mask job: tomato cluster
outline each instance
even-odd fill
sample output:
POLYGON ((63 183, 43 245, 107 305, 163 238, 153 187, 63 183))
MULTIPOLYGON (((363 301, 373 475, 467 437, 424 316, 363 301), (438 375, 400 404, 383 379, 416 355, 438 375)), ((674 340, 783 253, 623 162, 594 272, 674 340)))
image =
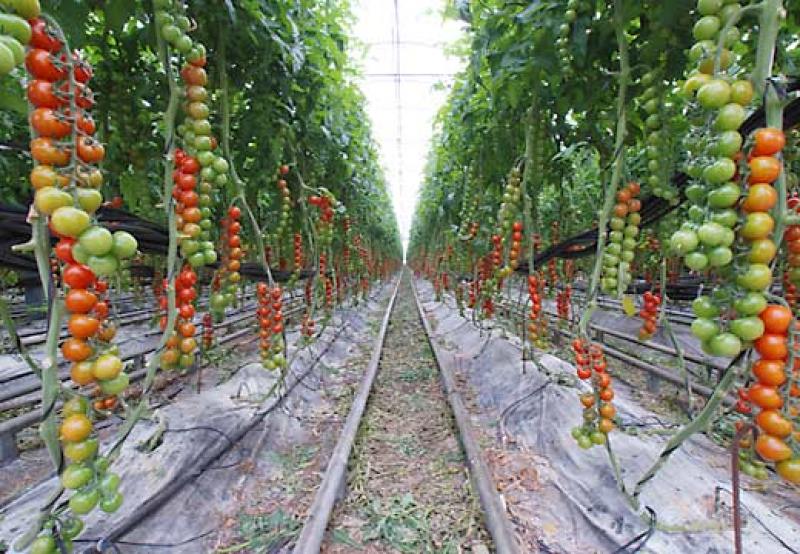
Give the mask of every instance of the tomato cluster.
POLYGON ((782 305, 770 304, 759 314, 764 330, 763 335, 754 342, 754 347, 760 358, 752 364, 751 371, 756 382, 747 390, 747 398, 751 404, 760 409, 754 419, 760 431, 755 444, 755 450, 762 459, 776 464, 776 471, 785 479, 794 483, 800 483, 800 457, 787 442, 794 436, 800 435, 792 421, 782 409, 787 398, 800 396, 800 390, 796 386, 789 389, 786 364, 789 353, 789 330, 793 323, 793 317, 790 309, 782 305))
POLYGON ((288 225, 291 212, 292 202, 288 184, 285 178, 289 171, 289 166, 285 165, 281 165, 278 170, 278 175, 277 186, 281 196, 281 211, 278 224, 275 229, 274 235, 279 242, 288 225))
POLYGON ((176 168, 173 173, 173 197, 176 202, 175 209, 177 216, 176 222, 179 233, 179 244, 181 255, 191 267, 196 269, 216 261, 217 257, 213 243, 209 239, 209 230, 211 226, 211 211, 209 206, 211 202, 208 187, 203 187, 201 196, 197 191, 198 185, 197 180, 200 169, 197 159, 189 155, 181 149, 175 149, 175 160, 176 168))
POLYGON ((269 370, 279 369, 285 367, 286 363, 283 333, 284 327, 283 323, 282 302, 283 290, 277 286, 270 288, 264 281, 257 284, 258 307, 257 312, 259 327, 260 345, 260 355, 263 367, 269 370))
POLYGON ((576 20, 579 12, 587 7, 587 3, 577 0, 568 0, 567 4, 567 8, 564 14, 565 21, 559 27, 558 33, 559 35, 555 42, 556 49, 561 63, 561 70, 563 75, 567 77, 573 74, 573 69, 571 65, 571 58, 568 46, 573 24, 576 20))
POLYGON ((510 171, 503 194, 497 217, 498 228, 492 239, 494 247, 493 262, 496 273, 494 278, 487 283, 487 293, 493 293, 501 287, 502 280, 510 276, 517 266, 521 247, 522 231, 522 223, 516 220, 521 200, 521 173, 519 167, 514 167, 510 171), (504 245, 508 244, 509 262, 502 266, 504 245), (510 236, 511 240, 507 242, 506 237, 510 236))
MULTIPOLYGON (((175 281, 178 316, 175 327, 166 341, 166 348, 161 354, 160 360, 162 369, 174 369, 179 367, 184 370, 192 367, 195 361, 195 352, 197 348, 197 342, 195 338, 196 328, 193 322, 195 311, 194 303, 197 298, 196 284, 198 278, 192 266, 186 265, 180 272, 175 281)), ((165 330, 167 323, 167 315, 161 318, 161 328, 165 330)), ((165 287, 169 284, 165 282, 165 287)))
MULTIPOLYGON (((798 285, 800 285, 800 225, 786 225, 784 235, 784 239, 788 253, 786 260, 786 264, 787 268, 784 274, 784 286, 785 298, 792 308, 796 309, 798 298, 798 285)), ((796 195, 792 195, 787 200, 788 209, 795 214, 800 215, 800 198, 796 195)))
POLYGON ((614 392, 611 386, 611 377, 607 370, 607 364, 601 344, 597 343, 590 344, 585 340, 576 337, 572 343, 577 369, 577 377, 582 380, 592 380, 593 392, 582 394, 580 400, 584 409, 583 416, 583 425, 572 430, 572 435, 580 447, 586 449, 606 442, 606 435, 614 429, 614 419, 616 411, 612 403, 614 392))
POLYGON ((643 323, 638 335, 640 340, 648 340, 655 334, 657 327, 657 323, 659 308, 661 304, 662 298, 660 294, 647 291, 643 295, 643 306, 639 313, 643 323))
MULTIPOLYGON (((0 77, 8 74, 16 67, 22 65, 26 58, 24 46, 30 42, 32 34, 31 26, 26 19, 38 18, 40 12, 38 1, 26 3, 31 5, 16 10, 19 15, 7 13, 0 13, 0 77)), ((17 0, 18 5, 23 4, 17 0)))
POLYGON ((335 213, 334 208, 338 203, 330 192, 323 190, 323 194, 309 196, 308 203, 320 209, 320 217, 318 223, 318 231, 321 243, 325 245, 331 245, 333 238, 333 222, 335 213))
POLYGON ((558 291, 556 299, 557 314, 560 319, 568 320, 570 316, 570 312, 572 289, 571 285, 567 284, 563 289, 558 291))
POLYGON ((541 315, 542 309, 541 296, 539 288, 539 278, 535 275, 528 275, 528 287, 529 299, 531 303, 529 315, 529 319, 527 328, 529 340, 534 344, 539 338, 541 315))
POLYGON ((610 229, 607 243, 603 257, 603 262, 601 286, 604 292, 616 294, 625 290, 631 281, 631 265, 635 256, 634 252, 639 232, 641 202, 638 198, 640 191, 640 185, 635 182, 631 182, 616 193, 616 203, 613 209, 613 215, 609 224, 610 229))

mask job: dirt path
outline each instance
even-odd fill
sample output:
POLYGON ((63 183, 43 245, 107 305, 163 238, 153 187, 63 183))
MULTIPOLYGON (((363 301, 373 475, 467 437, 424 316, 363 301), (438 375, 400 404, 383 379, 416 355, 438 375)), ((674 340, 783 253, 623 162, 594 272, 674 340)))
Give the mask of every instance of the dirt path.
POLYGON ((349 463, 347 498, 338 504, 329 526, 322 552, 326 554, 403 552, 408 553, 490 552, 486 547, 490 542, 484 527, 477 499, 471 487, 449 407, 440 385, 438 371, 421 325, 407 274, 403 278, 388 329, 379 370, 349 463))

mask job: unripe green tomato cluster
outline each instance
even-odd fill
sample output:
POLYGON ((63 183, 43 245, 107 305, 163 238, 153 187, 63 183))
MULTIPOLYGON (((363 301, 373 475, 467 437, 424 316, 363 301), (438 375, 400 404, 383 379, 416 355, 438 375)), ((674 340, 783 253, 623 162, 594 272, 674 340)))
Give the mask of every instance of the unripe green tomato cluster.
POLYGON ((609 223, 610 230, 608 236, 608 242, 604 250, 602 272, 601 287, 603 291, 609 294, 615 294, 626 289, 632 279, 630 267, 634 259, 639 231, 641 202, 638 198, 640 187, 638 183, 632 182, 617 192, 613 215, 609 223))
POLYGON ((567 9, 564 13, 564 23, 561 24, 558 31, 558 37, 555 43, 556 49, 562 65, 562 71, 565 75, 569 75, 572 71, 570 64, 569 37, 572 31, 572 25, 576 20, 579 12, 587 8, 587 3, 580 0, 569 0, 567 4, 567 9))
POLYGON ((26 54, 24 45, 28 44, 32 35, 32 31, 30 25, 26 19, 33 19, 38 17, 39 13, 38 0, 34 9, 26 10, 17 10, 18 14, 0 13, 0 77, 8 74, 16 67, 20 66, 24 63, 26 54), (23 15, 23 11, 32 15, 23 15))
POLYGON ((644 89, 638 100, 641 107, 645 114, 644 118, 647 148, 646 146, 647 167, 649 175, 647 179, 647 185, 654 195, 674 203, 678 202, 679 196, 678 190, 671 184, 671 163, 672 154, 669 145, 670 137, 668 131, 664 129, 665 120, 664 99, 664 92, 660 82, 661 76, 659 70, 651 70, 642 76, 640 82, 644 89))

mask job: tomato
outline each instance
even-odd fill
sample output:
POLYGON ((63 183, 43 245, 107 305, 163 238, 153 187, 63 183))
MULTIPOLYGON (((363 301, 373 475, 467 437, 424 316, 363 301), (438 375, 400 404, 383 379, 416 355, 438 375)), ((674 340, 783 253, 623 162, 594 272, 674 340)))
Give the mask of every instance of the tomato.
POLYGON ((203 68, 192 65, 185 65, 181 70, 180 74, 183 81, 189 86, 204 87, 207 83, 207 74, 203 68))
POLYGON ((119 267, 119 261, 113 254, 109 253, 100 256, 90 255, 87 264, 94 273, 99 276, 110 276, 115 274, 119 267))
POLYGON ((716 209, 729 208, 735 205, 741 194, 740 186, 733 182, 728 182, 716 188, 709 193, 707 198, 709 206, 716 209))
POLYGON ((178 362, 180 354, 176 348, 170 348, 161 353, 160 360, 162 368, 174 367, 178 362))
POLYGON ((69 459, 75 462, 80 462, 89 459, 95 455, 98 449, 98 441, 94 438, 89 438, 79 442, 68 442, 63 445, 64 455, 69 459))
POLYGON ((598 430, 603 433, 608 434, 614 429, 614 425, 613 421, 609 418, 601 418, 598 424, 598 430))
POLYGON ((718 334, 720 330, 718 324, 714 320, 702 317, 698 317, 691 323, 691 331, 700 341, 707 341, 718 334))
POLYGON ((180 334, 184 337, 193 337, 196 331, 195 325, 192 322, 188 321, 180 324, 178 328, 180 334))
POLYGON ((786 143, 785 136, 782 130, 774 128, 759 128, 753 134, 754 142, 754 146, 751 152, 751 156, 771 156, 780 152, 784 148, 786 143))
POLYGON ((780 409, 783 405, 783 398, 777 388, 772 386, 764 385, 760 383, 756 383, 749 388, 748 393, 748 399, 754 404, 763 409, 780 409))
POLYGON ((109 311, 109 307, 107 303, 103 301, 96 303, 94 309, 94 313, 101 319, 107 318, 109 311))
POLYGON ((57 52, 63 47, 62 43, 48 30, 46 22, 41 19, 34 19, 28 23, 30 23, 32 33, 29 45, 33 48, 43 49, 52 52, 57 52))
POLYGON ((114 378, 100 382, 100 387, 103 393, 107 395, 117 395, 123 392, 129 384, 129 375, 123 372, 121 372, 114 378))
POLYGON ((82 314, 73 314, 70 318, 68 324, 68 330, 73 337, 81 339, 86 339, 93 336, 97 331, 99 329, 100 323, 96 318, 82 314))
POLYGON ((708 347, 713 356, 727 357, 731 358, 736 356, 741 352, 742 346, 741 341, 737 336, 732 333, 725 332, 712 337, 708 342, 708 347))
POLYGON ((746 289, 753 291, 763 291, 769 286, 772 281, 772 273, 770 268, 765 264, 750 264, 744 272, 739 274, 736 279, 738 284, 746 289))
POLYGON ((73 52, 74 77, 76 81, 83 84, 87 83, 93 76, 93 71, 90 64, 79 57, 76 52, 73 52))
POLYGON ((756 292, 748 292, 746 295, 738 299, 734 303, 734 309, 741 315, 756 315, 762 312, 766 308, 767 304, 766 298, 762 293, 756 292))
POLYGON ((772 360, 784 360, 788 355, 787 337, 780 334, 765 333, 762 337, 755 341, 754 346, 763 359, 772 360))
POLYGON ((800 484, 800 458, 793 458, 791 459, 783 460, 776 464, 775 468, 778 474, 785 480, 795 484, 800 484))
POLYGON ((180 351, 184 354, 188 354, 194 351, 197 347, 196 340, 192 337, 188 337, 180 340, 180 351))
POLYGON ((782 439, 766 434, 760 434, 756 441, 755 449, 761 458, 767 461, 774 462, 779 462, 791 458, 792 454, 792 450, 782 439))
POLYGON ((744 223, 740 230, 740 235, 744 238, 750 240, 765 239, 771 234, 774 229, 775 225, 774 219, 766 212, 757 211, 747 215, 744 223))
POLYGON ((697 93, 697 99, 700 105, 707 109, 719 109, 730 101, 731 91, 730 85, 725 81, 721 79, 713 79, 702 86, 697 93))
POLYGON ((722 184, 732 179, 736 172, 736 164, 732 159, 722 157, 717 159, 703 170, 703 178, 707 181, 714 184, 722 184))
POLYGON ((780 160, 771 156, 758 156, 752 158, 749 162, 750 174, 748 179, 751 184, 756 183, 771 183, 775 181, 780 174, 782 167, 780 160))
POLYGON ((692 309, 696 316, 703 318, 713 318, 719 316, 720 312, 719 308, 709 296, 698 296, 692 303, 692 309))
POLYGON ((108 513, 112 513, 116 512, 121 505, 123 501, 123 496, 118 492, 114 492, 108 496, 103 498, 100 503, 100 509, 104 512, 108 513))
POLYGON ((92 421, 84 414, 73 414, 63 419, 60 428, 60 438, 65 441, 70 442, 80 442, 87 438, 92 431, 92 421))
POLYGON ((237 206, 233 206, 229 208, 228 213, 229 217, 235 220, 239 219, 241 216, 241 210, 237 206))
POLYGON ((47 187, 54 187, 58 185, 60 180, 61 180, 59 174, 50 166, 41 164, 34 167, 31 172, 30 176, 30 180, 33 187, 36 190, 47 187))
POLYGON ((687 254, 695 250, 699 243, 698 238, 696 233, 692 231, 683 229, 675 232, 672 236, 670 242, 670 246, 676 254, 683 255, 687 254))
POLYGON ((786 382, 787 378, 785 370, 785 362, 781 360, 774 360, 760 359, 755 362, 752 367, 752 373, 761 384, 774 387, 780 387, 786 382))
MULTIPOLYGON (((97 297, 92 293, 86 290, 82 287, 74 287, 66 294, 65 303, 67 310, 71 313, 86 313, 90 311, 97 301, 97 297)), ((91 284, 91 281, 86 285, 91 284)))
POLYGON ((84 386, 94 382, 94 376, 92 370, 93 365, 92 362, 86 361, 73 363, 70 369, 70 377, 75 384, 79 386, 84 386))
POLYGON ((88 135, 94 135, 96 129, 96 125, 91 115, 85 112, 81 112, 77 119, 77 125, 80 130, 84 133, 88 135))
POLYGON ((61 346, 61 352, 65 359, 74 362, 79 362, 85 360, 91 356, 93 352, 92 347, 87 344, 84 340, 70 337, 64 341, 61 346))
POLYGON ((746 197, 741 206, 744 211, 751 212, 765 212, 773 208, 776 204, 778 199, 776 190, 772 185, 763 183, 757 183, 750 186, 746 197))
POLYGON ((47 81, 37 79, 30 82, 27 88, 27 95, 29 100, 34 107, 41 108, 57 108, 64 105, 65 101, 56 94, 53 88, 53 84, 47 81))
POLYGON ((766 307, 758 316, 763 320, 765 327, 767 333, 782 334, 787 333, 793 318, 791 310, 783 305, 777 304, 773 304, 766 307))
POLYGON ((730 322, 730 330, 743 341, 751 341, 755 340, 763 335, 765 329, 763 321, 759 318, 754 316, 736 319, 735 319, 730 322))
POLYGON ((77 492, 70 498, 68 504, 70 509, 73 513, 81 515, 89 513, 93 510, 100 500, 100 492, 95 488, 90 488, 90 489, 77 492))
POLYGON ((51 53, 44 49, 33 48, 28 51, 25 61, 26 67, 35 79, 40 79, 52 82, 63 80, 67 73, 55 64, 51 53))
POLYGON ((745 106, 751 103, 755 93, 752 84, 749 80, 737 80, 731 84, 731 101, 744 107, 745 106))
POLYGON ((43 215, 50 216, 59 208, 73 206, 73 197, 66 192, 56 188, 48 186, 36 190, 34 197, 34 206, 39 213, 43 215))
POLYGON ((718 17, 711 15, 707 15, 697 20, 693 28, 693 36, 698 41, 707 40, 711 40, 715 38, 720 29, 721 23, 718 17))
POLYGON ((787 437, 792 433, 793 427, 792 423, 787 419, 777 410, 772 409, 762 411, 756 416, 755 420, 758 426, 767 434, 781 438, 787 437))
POLYGON ((65 137, 71 133, 71 126, 67 120, 61 116, 53 108, 36 108, 31 112, 30 117, 31 125, 40 136, 55 138, 61 138, 65 137))
POLYGON ((91 468, 83 465, 75 464, 70 464, 63 471, 60 478, 63 487, 67 489, 78 489, 89 483, 94 478, 94 473, 91 468))
POLYGON ((110 380, 115 378, 121 373, 123 366, 122 360, 117 356, 113 354, 103 354, 95 360, 92 371, 95 378, 102 381, 110 380))
POLYGON ((111 251, 113 244, 113 238, 111 233, 106 228, 99 226, 92 226, 83 232, 78 238, 78 242, 85 251, 91 255, 97 256, 101 256, 111 251))
POLYGON ((61 166, 68 165, 70 158, 70 153, 68 149, 62 148, 55 144, 51 138, 47 137, 37 137, 30 141, 31 155, 37 162, 48 165, 61 166))
POLYGON ((738 130, 747 117, 747 113, 740 104, 731 102, 720 109, 714 122, 714 129, 717 131, 734 131, 738 130))
POLYGON ((138 244, 135 238, 129 233, 125 231, 116 231, 113 235, 113 239, 112 252, 117 258, 124 259, 130 258, 135 255, 138 248, 138 244))
POLYGON ((103 160, 105 156, 105 150, 102 144, 89 137, 83 137, 78 140, 78 155, 83 162, 91 164, 95 164, 103 160))

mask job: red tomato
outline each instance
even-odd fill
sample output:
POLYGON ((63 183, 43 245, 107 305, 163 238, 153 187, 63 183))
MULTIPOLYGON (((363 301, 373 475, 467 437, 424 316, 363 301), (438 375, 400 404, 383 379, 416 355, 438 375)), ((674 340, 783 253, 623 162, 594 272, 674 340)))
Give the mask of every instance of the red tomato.
POLYGON ((62 271, 62 279, 65 284, 71 288, 76 289, 85 289, 91 285, 95 280, 95 275, 88 266, 81 264, 70 264, 62 271))

